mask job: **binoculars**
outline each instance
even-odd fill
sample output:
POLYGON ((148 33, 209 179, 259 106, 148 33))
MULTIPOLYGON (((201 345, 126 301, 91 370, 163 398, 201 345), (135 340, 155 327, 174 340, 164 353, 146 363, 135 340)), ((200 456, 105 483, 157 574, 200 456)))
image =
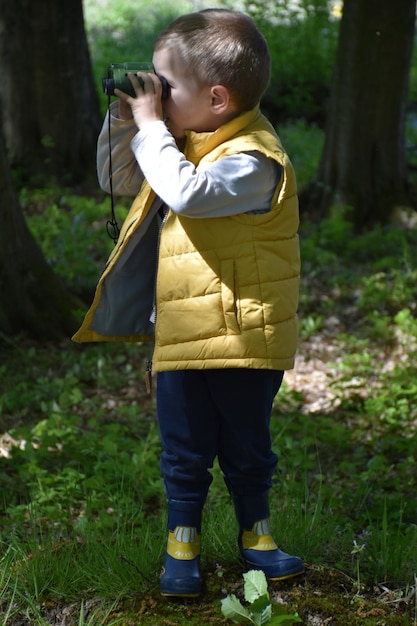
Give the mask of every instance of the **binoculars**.
MULTIPOLYGON (((136 74, 138 72, 154 73, 154 69, 152 63, 148 62, 125 62, 118 64, 112 64, 108 67, 107 76, 102 79, 103 92, 107 95, 110 96, 114 95, 114 89, 119 89, 124 92, 133 97, 136 95, 133 87, 128 77, 129 72, 136 74)), ((169 95, 169 86, 167 82, 163 77, 159 77, 162 84, 162 99, 167 99, 169 95)), ((143 87, 143 82, 139 77, 138 79, 143 87)))

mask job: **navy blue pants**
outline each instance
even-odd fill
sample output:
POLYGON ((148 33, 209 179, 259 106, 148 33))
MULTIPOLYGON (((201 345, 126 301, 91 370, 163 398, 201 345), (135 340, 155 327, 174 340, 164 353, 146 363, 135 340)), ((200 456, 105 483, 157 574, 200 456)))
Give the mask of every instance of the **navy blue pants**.
POLYGON ((168 500, 176 500, 204 503, 212 478, 210 471, 217 456, 229 491, 235 496, 261 495, 269 490, 278 459, 271 446, 270 421, 273 400, 280 387, 283 376, 283 371, 247 369, 188 370, 160 372, 157 377, 157 409, 162 444, 161 471, 164 478, 168 500))

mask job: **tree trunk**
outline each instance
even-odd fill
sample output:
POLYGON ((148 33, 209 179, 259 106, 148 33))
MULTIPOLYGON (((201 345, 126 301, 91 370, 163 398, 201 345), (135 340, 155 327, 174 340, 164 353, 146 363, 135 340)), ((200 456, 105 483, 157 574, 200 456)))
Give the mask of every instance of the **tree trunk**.
POLYGON ((357 227, 370 223, 387 221, 396 206, 408 203, 405 149, 405 120, 408 91, 408 83, 415 28, 416 0, 402 0, 398 2, 375 0, 345 0, 338 45, 338 49, 326 130, 326 139, 318 175, 322 215, 334 203, 353 207, 352 219, 357 227))
POLYGON ((55 276, 27 227, 13 187, 2 134, 0 133, 0 197, 1 217, 0 240, 0 331, 7 335, 25 332, 37 339, 53 339, 71 335, 78 325, 73 312, 82 306, 78 300, 66 292, 59 278, 55 276))
POLYGON ((7 150, 14 164, 30 176, 55 175, 59 182, 66 184, 81 181, 94 174, 96 141, 102 120, 92 75, 90 59, 83 19, 82 0, 66 0, 62 2, 51 0, 0 0, 0 68, 1 84, 0 95, 3 111, 3 129, 7 150))

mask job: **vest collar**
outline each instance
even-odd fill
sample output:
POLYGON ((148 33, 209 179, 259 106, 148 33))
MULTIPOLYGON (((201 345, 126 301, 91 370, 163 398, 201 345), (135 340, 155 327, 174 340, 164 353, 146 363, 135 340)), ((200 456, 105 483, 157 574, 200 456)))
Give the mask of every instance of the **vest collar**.
POLYGON ((243 113, 220 127, 215 131, 199 133, 192 131, 186 131, 187 140, 185 153, 187 159, 197 165, 200 160, 207 154, 254 122, 261 116, 259 104, 249 111, 243 113))

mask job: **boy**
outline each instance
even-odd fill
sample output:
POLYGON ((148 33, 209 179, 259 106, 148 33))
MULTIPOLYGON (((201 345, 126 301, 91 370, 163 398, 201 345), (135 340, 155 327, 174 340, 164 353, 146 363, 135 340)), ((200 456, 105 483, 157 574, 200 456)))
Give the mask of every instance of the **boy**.
MULTIPOLYGON (((274 398, 281 384, 284 370, 292 368, 297 341, 296 314, 299 282, 298 205, 294 172, 273 128, 260 112, 259 103, 270 79, 270 56, 266 42, 251 19, 242 13, 223 9, 210 9, 176 18, 156 39, 153 60, 155 74, 129 75, 137 97, 115 90, 119 100, 111 108, 113 192, 136 196, 117 243, 100 280, 92 306, 74 339, 78 341, 107 340, 141 341, 154 337, 153 370, 157 372, 157 408, 162 445, 161 463, 168 503, 168 541, 160 587, 163 596, 199 596, 203 582, 199 570, 202 510, 212 478, 209 470, 217 457, 234 504, 239 526, 238 546, 247 568, 263 570, 270 579, 285 579, 305 571, 301 560, 280 550, 270 535, 268 494, 278 459, 272 450, 269 423, 274 398), (163 100, 161 78, 168 85, 169 97, 163 100)), ((98 170, 101 187, 109 191, 107 119, 98 142, 98 170)))

